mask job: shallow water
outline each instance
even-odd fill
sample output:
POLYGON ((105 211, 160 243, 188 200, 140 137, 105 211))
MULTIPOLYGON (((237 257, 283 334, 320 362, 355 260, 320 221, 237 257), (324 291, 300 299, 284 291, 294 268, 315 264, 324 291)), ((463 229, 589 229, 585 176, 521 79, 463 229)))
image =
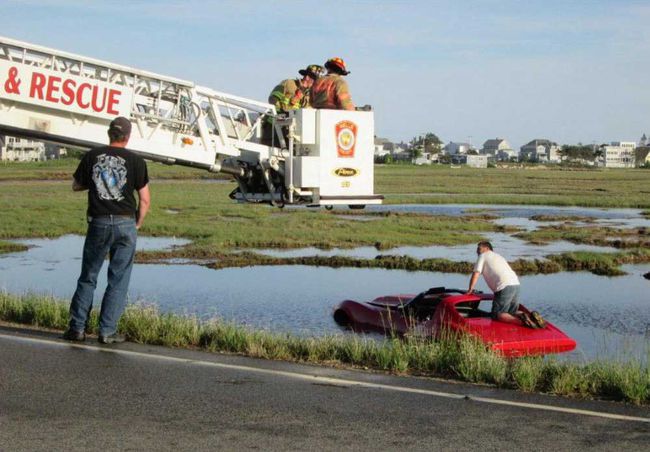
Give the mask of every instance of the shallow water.
MULTIPOLYGON (((589 223, 575 222, 576 225, 597 225, 620 228, 634 228, 643 227, 650 228, 650 218, 643 218, 641 209, 614 209, 575 207, 547 206, 513 205, 450 204, 412 204, 394 205, 386 204, 384 205, 369 205, 362 212, 407 212, 434 215, 457 216, 480 214, 488 214, 499 216, 494 222, 498 224, 517 227, 527 230, 533 230, 545 225, 560 224, 564 222, 547 222, 530 220, 530 217, 537 215, 587 217, 595 220, 589 223)), ((338 207, 333 211, 345 209, 345 207, 338 207)))
POLYGON ((529 218, 535 215, 579 216, 597 219, 622 220, 642 218, 642 210, 626 208, 620 209, 591 208, 583 207, 541 206, 521 205, 475 204, 385 204, 381 205, 368 205, 364 211, 373 212, 384 212, 388 211, 401 212, 410 212, 437 215, 446 215, 455 216, 472 214, 487 213, 507 218, 517 217, 522 218, 529 218))
MULTIPOLYGON (((293 249, 257 249, 251 250, 259 254, 281 258, 312 256, 342 256, 358 258, 372 259, 379 255, 405 255, 420 259, 431 258, 442 258, 454 261, 474 261, 476 257, 476 248, 474 243, 465 245, 445 246, 407 246, 397 247, 385 250, 378 250, 374 247, 360 247, 349 249, 334 248, 325 250, 313 247, 293 249)), ((493 244, 495 250, 509 260, 542 258, 548 255, 574 251, 617 252, 617 248, 609 247, 601 247, 589 245, 575 244, 565 241, 557 241, 546 244, 532 244, 504 233, 482 233, 483 236, 493 244)))
MULTIPOLYGON (((195 265, 135 265, 129 295, 131 300, 157 304, 162 311, 194 315, 206 319, 216 316, 258 328, 312 335, 337 333, 341 331, 332 319, 333 307, 344 298, 368 300, 381 295, 418 292, 432 286, 467 287, 467 275, 354 268, 337 269, 302 266, 251 267, 214 270, 195 265)), ((636 356, 647 356, 650 331, 650 282, 642 278, 643 273, 650 271, 650 265, 624 266, 630 274, 622 277, 608 278, 582 272, 522 277, 522 302, 530 308, 539 310, 551 321, 579 342, 579 349, 571 356, 590 359, 603 356, 625 359, 636 356)), ((34 247, 25 252, 0 255, 0 288, 13 293, 34 292, 51 294, 65 299, 72 296, 80 268, 83 237, 66 236, 56 240, 20 240, 34 247)), ((180 245, 185 241, 171 239, 139 238, 139 249, 148 249, 180 245)), ((105 286, 106 269, 104 265, 96 295, 98 301, 105 286)), ((477 288, 487 290, 482 280, 477 288)))

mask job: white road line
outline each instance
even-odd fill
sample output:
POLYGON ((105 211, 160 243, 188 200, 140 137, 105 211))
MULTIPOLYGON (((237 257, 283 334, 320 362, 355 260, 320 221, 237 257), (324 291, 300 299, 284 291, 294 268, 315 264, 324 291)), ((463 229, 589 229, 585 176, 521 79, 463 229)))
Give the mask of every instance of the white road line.
POLYGON ((133 351, 122 349, 72 343, 66 343, 52 340, 21 336, 8 335, 0 333, 0 338, 18 341, 53 345, 67 348, 71 347, 98 351, 128 356, 160 360, 193 365, 271 375, 314 382, 323 383, 339 386, 350 386, 424 395, 461 400, 469 400, 477 402, 539 410, 635 422, 650 423, 650 418, 624 415, 550 405, 512 401, 508 400, 486 397, 476 397, 463 394, 454 393, 366 382, 357 380, 343 379, 286 371, 277 370, 191 359, 133 351))

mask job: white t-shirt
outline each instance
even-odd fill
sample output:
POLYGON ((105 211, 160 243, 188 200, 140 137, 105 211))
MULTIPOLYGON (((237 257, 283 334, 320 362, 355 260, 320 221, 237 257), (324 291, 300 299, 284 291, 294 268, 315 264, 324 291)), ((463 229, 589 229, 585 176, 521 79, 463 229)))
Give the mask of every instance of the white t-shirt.
POLYGON ((519 285, 520 283, 518 278, 505 259, 500 255, 492 251, 486 251, 480 255, 474 267, 474 271, 482 274, 488 286, 494 292, 502 291, 506 286, 519 285))

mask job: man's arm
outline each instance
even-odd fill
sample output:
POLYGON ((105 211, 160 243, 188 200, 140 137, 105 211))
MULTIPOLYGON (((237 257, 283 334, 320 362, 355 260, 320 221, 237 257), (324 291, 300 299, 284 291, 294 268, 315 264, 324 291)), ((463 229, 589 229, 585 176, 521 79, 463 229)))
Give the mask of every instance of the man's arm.
POLYGON ((480 273, 475 271, 475 272, 472 273, 470 280, 469 287, 467 292, 468 294, 472 293, 476 284, 477 283, 480 276, 480 273))
POLYGON ((149 187, 147 183, 145 186, 138 190, 139 202, 138 212, 136 226, 137 230, 141 228, 150 206, 150 196, 149 187))
POLYGON ((81 184, 74 178, 73 179, 72 186, 72 190, 76 192, 77 191, 83 191, 88 189, 89 188, 81 184))

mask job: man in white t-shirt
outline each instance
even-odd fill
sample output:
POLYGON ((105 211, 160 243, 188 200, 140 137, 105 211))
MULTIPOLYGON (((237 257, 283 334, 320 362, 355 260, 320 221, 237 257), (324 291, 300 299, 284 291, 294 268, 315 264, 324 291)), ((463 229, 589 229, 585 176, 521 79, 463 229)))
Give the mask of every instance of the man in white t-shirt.
POLYGON ((519 310, 519 296, 520 284, 519 279, 506 260, 500 255, 494 252, 491 243, 486 241, 480 241, 477 246, 478 259, 474 267, 467 293, 472 293, 481 273, 489 288, 493 291, 494 295, 491 314, 493 319, 504 322, 532 327, 544 327, 544 322, 540 314, 534 311, 529 316, 519 310))

